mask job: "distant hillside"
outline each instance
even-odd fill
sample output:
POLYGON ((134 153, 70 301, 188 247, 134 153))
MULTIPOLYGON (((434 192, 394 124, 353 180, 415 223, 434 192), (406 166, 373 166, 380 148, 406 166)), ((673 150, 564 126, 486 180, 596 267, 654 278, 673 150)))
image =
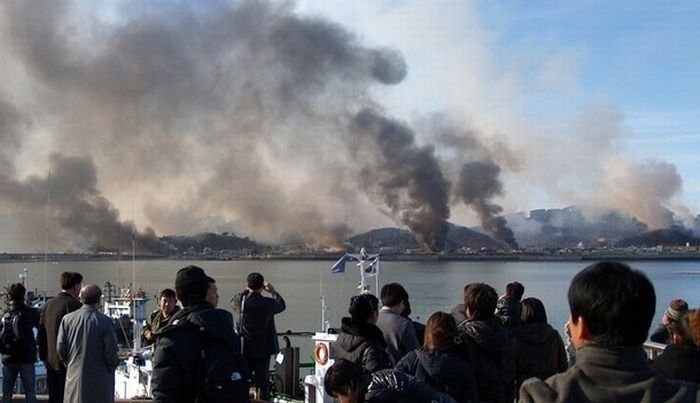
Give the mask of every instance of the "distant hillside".
POLYGON ((383 248, 418 249, 419 245, 415 237, 410 231, 396 228, 381 228, 368 231, 368 232, 356 235, 346 241, 358 248, 363 247, 369 248, 375 250, 383 248))
POLYGON ((450 224, 450 228, 448 232, 446 246, 445 248, 447 252, 451 252, 461 248, 468 248, 474 250, 478 250, 484 248, 494 250, 510 250, 510 246, 506 245, 491 238, 489 236, 471 229, 461 226, 450 224))
MULTIPOLYGON (((370 248, 374 250, 381 248, 394 248, 403 250, 408 249, 419 249, 420 247, 415 237, 410 231, 396 228, 380 228, 361 234, 356 235, 348 239, 348 242, 357 248, 364 247, 370 248)), ((451 252, 461 248, 469 248, 473 250, 478 250, 482 248, 497 250, 507 248, 506 246, 494 240, 486 235, 462 226, 450 224, 445 249, 446 252, 451 252)))
POLYGON ((641 235, 648 230, 647 225, 633 217, 627 216, 619 212, 613 211, 608 212, 593 220, 586 217, 581 210, 574 206, 561 209, 542 209, 530 211, 529 216, 522 213, 507 216, 508 225, 512 229, 519 244, 524 247, 553 248, 573 248, 581 244, 585 247, 612 246, 621 240, 641 235))
POLYGON ((632 246, 643 247, 668 246, 685 246, 686 243, 692 246, 696 246, 700 245, 700 239, 693 236, 693 232, 680 227, 674 227, 670 228, 651 231, 640 235, 624 239, 618 242, 615 246, 622 247, 628 247, 632 246))
POLYGON ((201 233, 193 236, 164 236, 159 239, 168 243, 178 251, 186 251, 192 248, 196 252, 201 253, 206 247, 217 250, 265 249, 247 237, 243 238, 239 237, 234 234, 225 233, 221 234, 209 233, 201 233))

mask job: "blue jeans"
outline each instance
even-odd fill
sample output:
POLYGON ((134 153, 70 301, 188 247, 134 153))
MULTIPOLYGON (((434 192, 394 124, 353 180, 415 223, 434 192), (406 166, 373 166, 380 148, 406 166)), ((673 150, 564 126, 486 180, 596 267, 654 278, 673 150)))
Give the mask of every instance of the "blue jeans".
POLYGON ((35 367, 33 363, 7 363, 3 365, 2 373, 3 372, 3 391, 2 403, 11 403, 17 376, 20 376, 27 403, 36 403, 35 367))

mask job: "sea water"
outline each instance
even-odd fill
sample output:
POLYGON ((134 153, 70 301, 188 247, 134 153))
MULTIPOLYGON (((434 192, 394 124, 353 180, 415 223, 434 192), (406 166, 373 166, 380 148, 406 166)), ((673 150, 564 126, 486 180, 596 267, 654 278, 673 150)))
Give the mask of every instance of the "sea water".
MULTIPOLYGON (((44 290, 44 277, 49 291, 55 295, 59 287, 59 274, 64 271, 77 271, 83 274, 85 283, 92 283, 102 286, 107 282, 127 287, 135 277, 136 288, 142 288, 151 299, 149 309, 156 309, 157 294, 164 288, 173 288, 176 271, 189 264, 200 266, 216 280, 220 297, 219 308, 230 310, 229 302, 232 296, 244 289, 247 274, 254 271, 262 273, 284 298, 287 305, 286 311, 276 316, 277 331, 310 332, 321 330, 321 298, 325 299, 325 318, 331 327, 339 327, 341 317, 346 316, 350 297, 358 293, 359 272, 354 263, 348 262, 344 274, 332 274, 329 270, 334 261, 263 260, 201 261, 168 260, 120 261, 38 262, 0 264, 0 282, 6 285, 20 280, 18 276, 25 268, 29 269, 26 283, 28 290, 44 290)), ((482 282, 492 285, 500 295, 508 282, 519 281, 526 287, 524 297, 535 297, 543 300, 550 324, 561 331, 568 317, 567 291, 572 277, 590 262, 401 262, 381 261, 379 285, 391 282, 400 282, 409 292, 413 319, 424 323, 434 311, 449 311, 462 301, 463 289, 467 283, 482 282)), ((628 263, 633 267, 640 269, 650 278, 656 290, 657 304, 653 327, 659 322, 670 301, 676 298, 684 298, 692 308, 700 307, 700 262, 688 261, 642 261, 628 263)), ((293 344, 300 344, 305 351, 307 341, 291 339, 293 344)), ((369 278, 372 291, 376 293, 374 278, 369 278)))

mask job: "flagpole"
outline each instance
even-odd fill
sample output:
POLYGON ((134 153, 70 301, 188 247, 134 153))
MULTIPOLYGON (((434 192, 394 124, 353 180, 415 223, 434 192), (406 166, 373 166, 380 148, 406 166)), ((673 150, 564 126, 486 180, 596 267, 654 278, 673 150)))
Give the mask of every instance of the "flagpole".
POLYGON ((320 291, 321 313, 321 328, 324 332, 327 330, 325 326, 325 300, 323 290, 323 268, 319 268, 320 282, 320 291))
POLYGON ((381 267, 379 262, 380 262, 379 254, 376 258, 376 264, 377 266, 375 270, 376 270, 375 279, 375 293, 379 294, 379 276, 381 267))

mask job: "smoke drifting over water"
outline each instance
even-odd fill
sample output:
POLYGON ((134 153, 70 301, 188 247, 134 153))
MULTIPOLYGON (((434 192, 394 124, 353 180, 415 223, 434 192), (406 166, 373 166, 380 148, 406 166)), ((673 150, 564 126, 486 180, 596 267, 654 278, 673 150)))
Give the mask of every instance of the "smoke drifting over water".
POLYGON ((161 250, 156 234, 183 234, 212 229, 211 222, 233 223, 237 232, 260 241, 282 241, 301 238, 339 247, 350 233, 394 223, 410 227, 427 249, 439 252, 444 245, 450 211, 456 202, 464 203, 478 213, 483 228, 510 245, 517 245, 494 199, 503 196, 502 170, 511 168, 507 147, 483 143, 475 133, 463 129, 445 133, 439 120, 416 127, 389 115, 372 95, 376 87, 402 83, 409 70, 399 50, 364 46, 350 31, 331 21, 297 14, 292 3, 259 1, 157 2, 118 3, 109 7, 69 0, 15 1, 0 3, 0 51, 6 55, 4 81, 0 88, 0 206, 4 214, 35 218, 20 222, 19 242, 36 242, 37 227, 43 229, 50 167, 51 242, 54 248, 130 247, 134 223, 123 221, 117 206, 124 212, 135 199, 135 220, 148 230, 136 231, 137 250, 161 250))

